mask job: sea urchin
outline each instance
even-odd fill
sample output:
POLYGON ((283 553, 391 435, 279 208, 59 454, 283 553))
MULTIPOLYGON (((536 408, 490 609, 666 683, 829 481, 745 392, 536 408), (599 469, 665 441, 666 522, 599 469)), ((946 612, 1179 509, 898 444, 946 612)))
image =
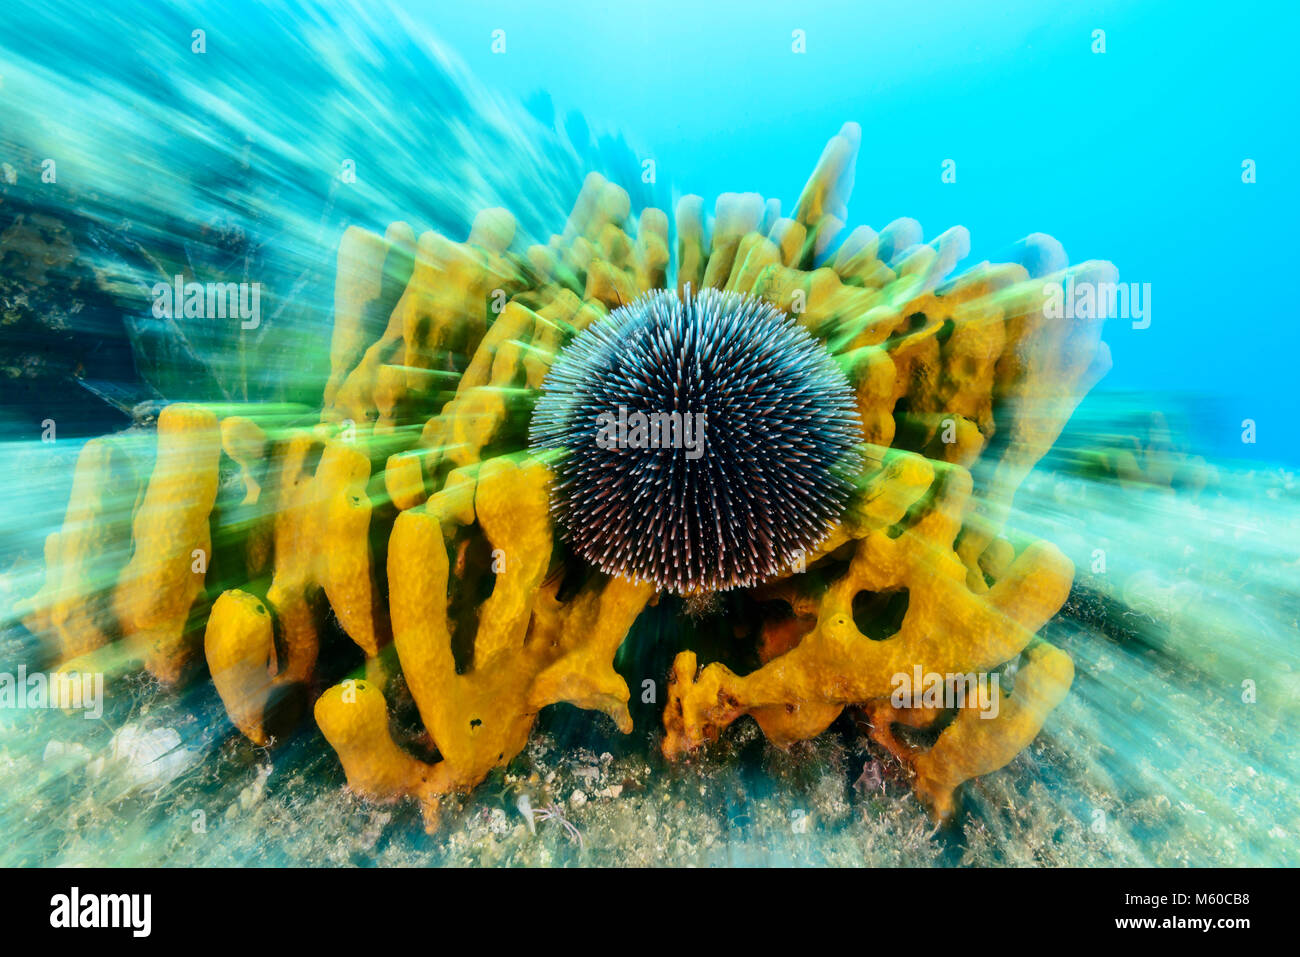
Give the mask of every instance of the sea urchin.
POLYGON ((861 430, 850 386, 824 347, 793 319, 767 302, 747 295, 707 289, 694 296, 683 299, 670 290, 648 293, 587 328, 558 356, 545 379, 529 432, 533 449, 558 449, 551 505, 561 532, 578 555, 604 570, 684 595, 755 584, 794 564, 823 538, 842 512, 860 461, 861 430))

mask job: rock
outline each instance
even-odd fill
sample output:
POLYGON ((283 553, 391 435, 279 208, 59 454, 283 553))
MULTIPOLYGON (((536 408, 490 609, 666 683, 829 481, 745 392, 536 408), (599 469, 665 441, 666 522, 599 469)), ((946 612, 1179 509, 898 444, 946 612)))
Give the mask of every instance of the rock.
POLYGON ((112 759, 128 780, 132 788, 144 790, 158 790, 181 775, 196 760, 196 753, 183 746, 179 733, 173 728, 156 728, 147 730, 135 725, 125 725, 113 737, 111 748, 112 759))

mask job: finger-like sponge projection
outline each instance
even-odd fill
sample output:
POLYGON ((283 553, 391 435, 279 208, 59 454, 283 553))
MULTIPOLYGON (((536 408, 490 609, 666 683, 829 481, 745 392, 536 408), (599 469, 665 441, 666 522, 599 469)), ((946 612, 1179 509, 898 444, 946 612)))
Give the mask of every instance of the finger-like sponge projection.
POLYGON ((793 319, 763 299, 709 288, 693 296, 662 290, 645 295, 588 328, 558 357, 544 383, 529 433, 534 447, 561 450, 552 502, 557 523, 578 555, 605 571, 681 594, 751 586, 793 566, 823 539, 839 519, 862 461, 855 447, 863 440, 853 390, 823 345, 793 319))

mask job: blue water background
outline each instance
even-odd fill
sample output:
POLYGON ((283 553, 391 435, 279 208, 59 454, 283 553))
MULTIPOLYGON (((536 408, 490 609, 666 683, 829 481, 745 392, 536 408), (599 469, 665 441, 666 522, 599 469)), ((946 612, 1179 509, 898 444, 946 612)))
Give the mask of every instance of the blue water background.
MULTIPOLYGON (((907 3, 764 0, 624 0, 447 2, 443 0, 122 2, 107 6, 82 0, 19 1, 0 23, 0 77, 7 48, 34 58, 53 89, 66 79, 69 96, 28 117, 49 132, 42 147, 63 152, 73 132, 90 161, 67 173, 97 190, 136 154, 159 151, 137 176, 139 208, 122 214, 147 221, 149 207, 206 218, 176 180, 210 181, 209 158, 194 158, 196 141, 229 158, 239 151, 238 122, 254 123, 259 149, 279 165, 259 168, 277 184, 281 218, 313 222, 339 154, 357 156, 364 173, 353 200, 375 229, 400 216, 456 233, 490 197, 510 207, 533 232, 542 227, 552 199, 586 162, 540 141, 528 157, 503 138, 500 148, 471 119, 480 102, 423 59, 426 46, 405 18, 436 38, 439 50, 502 101, 521 103, 570 133, 580 124, 657 164, 656 202, 668 205, 685 193, 759 192, 791 210, 826 140, 849 120, 863 128, 848 225, 882 226, 901 216, 917 218, 929 238, 958 223, 970 229, 973 250, 963 266, 998 257, 1028 233, 1046 232, 1062 242, 1073 263, 1093 258, 1114 261, 1123 281, 1151 285, 1151 326, 1137 331, 1122 319, 1106 326, 1115 364, 1101 388, 1125 396, 1120 405, 1184 411, 1200 450, 1245 461, 1299 463, 1297 379, 1300 346, 1294 290, 1300 154, 1295 37, 1300 34, 1300 5, 1290 2, 1093 2, 918 0, 907 3), (148 121, 114 83, 125 77, 136 91, 167 90, 148 121), (360 81, 335 90, 326 83, 346 57, 366 65, 360 81), (187 51, 190 26, 207 28, 212 51, 200 62, 187 51), (1241 421, 1256 421, 1258 444, 1241 444, 1241 421), (1245 159, 1256 161, 1257 183, 1241 182, 1245 159), (505 30, 506 53, 492 53, 492 31, 505 30), (956 162, 956 183, 941 182, 943 161, 956 162), (790 50, 796 28, 806 35, 806 54, 790 50), (168 154, 169 128, 189 138, 168 154), (1105 53, 1093 53, 1094 30, 1105 30, 1105 53)), ((281 259, 304 251, 282 239, 281 259)), ((313 289, 327 310, 329 289, 313 289)))
POLYGON ((488 87, 523 99, 545 90, 560 115, 579 109, 593 126, 620 131, 657 165, 659 182, 711 199, 723 191, 753 191, 781 199, 788 213, 825 141, 850 119, 864 130, 849 221, 879 227, 900 216, 917 218, 930 238, 955 223, 969 227, 973 245, 966 265, 996 257, 1018 238, 1040 230, 1061 240, 1073 263, 1092 258, 1114 261, 1124 282, 1151 283, 1152 324, 1141 331, 1118 319, 1105 328, 1115 362, 1103 388, 1150 395, 1152 409, 1178 400, 1189 403, 1197 444, 1225 457, 1298 462, 1300 352, 1295 290, 1300 139, 1295 39, 1300 33, 1300 5, 1294 3, 974 2, 931 0, 912 2, 609 2, 570 0, 559 6, 512 0, 470 4, 415 2, 406 8, 441 37, 488 87), (1258 444, 1242 446, 1240 421, 1256 420, 1258 444), (507 54, 490 52, 494 29, 506 30, 507 54), (806 31, 807 54, 791 53, 793 29, 806 31), (957 161, 957 183, 940 182, 945 158, 957 161), (1256 161, 1257 183, 1242 183, 1244 159, 1256 161), (1106 53, 1091 52, 1096 29, 1105 30, 1106 53))

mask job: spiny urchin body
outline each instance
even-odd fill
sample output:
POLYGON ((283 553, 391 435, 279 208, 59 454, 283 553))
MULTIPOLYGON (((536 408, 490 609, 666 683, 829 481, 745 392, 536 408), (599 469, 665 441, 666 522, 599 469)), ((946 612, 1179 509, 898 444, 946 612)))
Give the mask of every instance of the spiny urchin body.
POLYGON ((823 539, 842 512, 860 463, 861 430, 851 387, 821 344, 791 318, 764 300, 708 289, 684 301, 671 291, 651 292, 587 328, 559 355, 545 379, 529 432, 534 449, 559 449, 551 506, 561 531, 578 555, 605 571, 683 594, 753 585, 791 566, 823 539))

